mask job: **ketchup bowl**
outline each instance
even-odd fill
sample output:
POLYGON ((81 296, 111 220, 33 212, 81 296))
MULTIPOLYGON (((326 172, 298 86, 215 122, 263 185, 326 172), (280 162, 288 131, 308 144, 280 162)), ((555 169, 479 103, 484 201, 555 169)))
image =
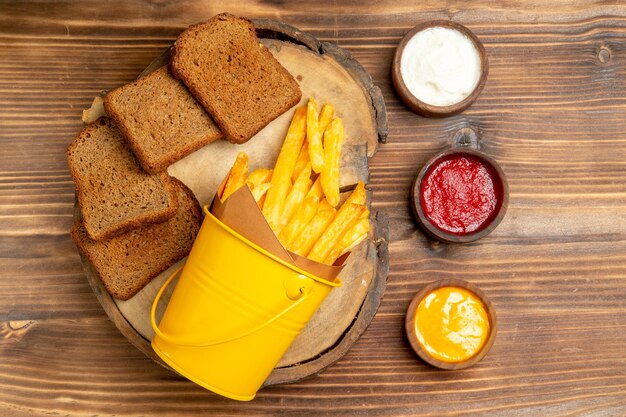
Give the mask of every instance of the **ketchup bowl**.
POLYGON ((463 243, 477 240, 492 232, 504 217, 508 204, 508 185, 504 172, 496 161, 484 153, 477 150, 464 148, 458 146, 438 154, 429 160, 416 177, 411 192, 411 204, 415 218, 428 235, 438 240, 449 243, 463 243))

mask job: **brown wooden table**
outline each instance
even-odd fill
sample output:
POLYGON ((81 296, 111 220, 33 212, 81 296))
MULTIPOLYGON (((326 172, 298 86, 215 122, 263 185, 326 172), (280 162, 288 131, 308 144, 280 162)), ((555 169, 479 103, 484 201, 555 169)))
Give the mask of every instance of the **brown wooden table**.
POLYGON ((367 6, 356 2, 227 1, 217 2, 102 1, 96 2, 1 2, 0 16, 0 416, 55 415, 309 415, 559 415, 617 416, 626 414, 626 7, 583 2, 530 2, 509 7, 507 2, 415 2, 383 1, 367 6), (390 216, 390 271, 385 298, 369 329, 342 360, 316 377, 298 383, 263 389, 252 403, 239 403, 216 396, 160 367, 132 346, 108 319, 86 281, 75 246, 68 237, 75 191, 65 162, 65 149, 81 127, 81 111, 100 90, 114 88, 135 78, 187 26, 225 10, 253 18, 281 19, 323 40, 337 42, 364 65, 384 94, 389 115, 389 139, 371 161, 374 207, 390 216), (466 126, 478 131, 483 149, 499 161, 508 176, 511 196, 508 214, 494 233, 475 243, 460 245, 439 244, 426 238, 409 214, 408 197, 412 178, 429 157, 448 146, 455 132, 466 126), (391 86, 390 65, 396 44, 411 26, 429 19, 451 19, 469 27, 482 39, 490 58, 490 77, 478 101, 460 116, 437 120, 420 118, 403 107, 391 86), (404 311, 414 294, 430 280, 449 277, 463 278, 477 284, 492 298, 499 316, 499 333, 493 349, 479 365, 462 371, 439 371, 420 362, 403 337, 404 311))

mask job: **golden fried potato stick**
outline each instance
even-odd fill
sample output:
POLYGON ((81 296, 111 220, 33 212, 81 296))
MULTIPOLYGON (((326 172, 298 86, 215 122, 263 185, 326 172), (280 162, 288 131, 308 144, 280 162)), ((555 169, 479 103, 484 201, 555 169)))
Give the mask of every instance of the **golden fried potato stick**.
MULTIPOLYGON (((316 216, 304 229, 301 236, 293 244, 295 249, 287 248, 300 256, 306 256, 311 250, 313 246, 330 223, 334 217, 336 212, 335 208, 329 204, 327 200, 323 199, 320 203, 316 216), (322 211, 329 211, 333 214, 326 213, 322 213, 322 211)), ((366 200, 366 195, 363 181, 359 181, 356 187, 348 197, 342 206, 346 207, 350 204, 364 205, 366 200)), ((306 198, 313 196, 323 196, 319 176, 307 194, 306 198)))
POLYGON ((310 162, 308 150, 308 141, 305 139, 299 154, 297 158, 293 173, 291 178, 292 182, 295 182, 298 176, 307 163, 310 162))
POLYGON ((250 173, 246 181, 246 182, 251 189, 265 183, 269 183, 271 181, 272 171, 271 169, 259 168, 250 173))
POLYGON ((331 265, 336 261, 338 257, 349 251, 358 245, 362 240, 366 238, 369 231, 369 210, 365 209, 353 225, 342 234, 326 257, 324 263, 331 265))
POLYGON ((325 196, 324 195, 321 185, 321 181, 319 177, 319 175, 309 190, 309 191, 305 198, 312 197, 318 197, 316 198, 321 199, 325 196))
POLYGON ((363 211, 368 209, 365 206, 350 203, 342 205, 340 209, 332 222, 322 234, 316 242, 311 250, 305 257, 318 262, 324 262, 332 249, 345 231, 352 227, 361 215, 363 211))
POLYGON ((323 210, 329 210, 335 212, 336 212, 336 209, 332 206, 330 205, 326 199, 322 199, 318 208, 318 211, 323 210))
POLYGON ((311 174, 311 163, 308 163, 297 178, 288 194, 284 204, 283 210, 273 230, 278 235, 282 229, 290 219, 293 214, 298 208, 305 198, 311 186, 312 182, 310 178, 311 174))
POLYGON ((310 98, 307 104, 307 135, 309 156, 312 166, 313 171, 317 173, 321 172, 325 163, 325 158, 322 140, 322 131, 320 131, 319 124, 317 105, 314 99, 310 98))
POLYGON ((335 217, 336 211, 325 199, 320 202, 317 212, 311 221, 307 224, 299 235, 291 243, 287 249, 301 256, 306 256, 310 251, 316 242, 335 217))
POLYGON ((350 195, 343 204, 349 203, 361 205, 364 205, 366 201, 366 193, 364 184, 362 181, 358 181, 357 185, 350 195))
MULTIPOLYGON (((258 206, 259 206, 260 210, 263 210, 264 204, 266 200, 267 194, 267 192, 265 192, 260 198, 257 202, 258 206)), ((268 188, 269 190, 269 187, 268 188)))
MULTIPOLYGON (((366 196, 364 183, 362 181, 358 181, 357 185, 350 195, 346 199, 342 205, 337 213, 336 218, 340 217, 344 218, 346 215, 344 212, 353 208, 353 206, 361 206, 366 208, 362 210, 361 217, 364 215, 368 218, 369 212, 364 205, 366 200, 366 196)), ((324 203, 331 207, 327 200, 325 200, 321 203, 324 203)), ((324 205, 320 204, 320 209, 322 209, 324 205)))
POLYGON ((306 131, 306 107, 301 107, 296 109, 273 171, 270 188, 267 193, 265 203, 263 207, 263 214, 272 228, 279 224, 285 202, 291 183, 291 178, 296 162, 298 155, 303 143, 306 131))
POLYGON ((251 189, 251 192, 255 200, 261 209, 262 209, 264 200, 263 198, 270 187, 270 183, 268 182, 266 183, 260 184, 256 186, 251 189))
POLYGON ((335 110, 332 105, 327 103, 323 106, 319 116, 319 128, 320 134, 323 134, 327 127, 334 118, 335 110))
POLYGON ((278 236, 279 240, 285 248, 290 249, 292 247, 292 243, 298 236, 304 228, 312 219, 317 212, 319 204, 319 199, 315 197, 309 197, 304 200, 298 210, 292 216, 287 224, 281 231, 278 236))
POLYGON ((336 206, 339 202, 339 174, 341 150, 344 140, 344 133, 342 120, 337 118, 333 120, 324 133, 324 166, 320 175, 322 188, 327 199, 331 205, 336 206))
POLYGON ((228 180, 226 182, 222 196, 222 200, 226 199, 233 193, 246 183, 246 179, 248 175, 248 155, 243 152, 239 152, 228 176, 228 180))

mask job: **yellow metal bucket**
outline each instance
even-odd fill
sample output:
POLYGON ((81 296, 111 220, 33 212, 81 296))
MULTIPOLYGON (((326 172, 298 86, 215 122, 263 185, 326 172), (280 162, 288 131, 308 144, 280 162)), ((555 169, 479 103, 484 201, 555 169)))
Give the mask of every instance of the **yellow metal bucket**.
POLYGON ((152 347, 159 357, 179 373, 203 387, 226 397, 242 401, 252 400, 265 380, 296 337, 332 289, 341 285, 341 281, 332 282, 319 278, 285 262, 246 239, 213 216, 205 206, 205 218, 159 326, 155 320, 156 307, 163 292, 176 275, 178 271, 167 280, 156 296, 151 311, 152 326, 156 334, 152 341, 152 347))

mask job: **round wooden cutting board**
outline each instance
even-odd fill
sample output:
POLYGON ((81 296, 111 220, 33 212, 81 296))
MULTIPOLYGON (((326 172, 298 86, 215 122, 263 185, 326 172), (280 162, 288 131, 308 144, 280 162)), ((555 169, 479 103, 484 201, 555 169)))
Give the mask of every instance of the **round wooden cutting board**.
MULTIPOLYGON (((273 20, 254 20, 257 33, 263 43, 297 80, 303 93, 302 106, 312 96, 321 104, 329 102, 335 106, 337 115, 343 119, 346 135, 341 164, 341 189, 348 192, 359 179, 367 183, 369 179, 368 158, 375 153, 379 142, 384 142, 387 134, 386 112, 380 90, 372 84, 371 78, 357 61, 346 51, 333 44, 319 41, 295 28, 273 20)), ((341 358, 366 329, 379 305, 385 288, 388 269, 388 227, 386 219, 381 213, 372 212, 371 218, 372 226, 369 238, 356 248, 340 275, 344 285, 333 290, 295 341, 267 380, 265 385, 292 382, 319 372, 341 358)), ((169 174, 183 181, 194 193, 201 205, 209 204, 218 185, 230 168, 238 152, 245 151, 250 156, 250 169, 273 166, 293 113, 292 109, 275 120, 244 145, 234 145, 224 141, 215 142, 197 151, 169 167, 169 174)), ((122 301, 112 298, 104 288, 96 272, 86 258, 81 254, 82 262, 88 279, 98 299, 109 316, 118 328, 136 347, 162 365, 167 367, 152 350, 150 342, 154 334, 150 324, 149 313, 152 301, 164 281, 184 260, 162 273, 130 300, 122 301)), ((169 59, 169 50, 145 70, 142 76, 167 63, 169 59)), ((165 294, 157 312, 157 319, 162 315, 170 295, 170 291, 165 294)))

